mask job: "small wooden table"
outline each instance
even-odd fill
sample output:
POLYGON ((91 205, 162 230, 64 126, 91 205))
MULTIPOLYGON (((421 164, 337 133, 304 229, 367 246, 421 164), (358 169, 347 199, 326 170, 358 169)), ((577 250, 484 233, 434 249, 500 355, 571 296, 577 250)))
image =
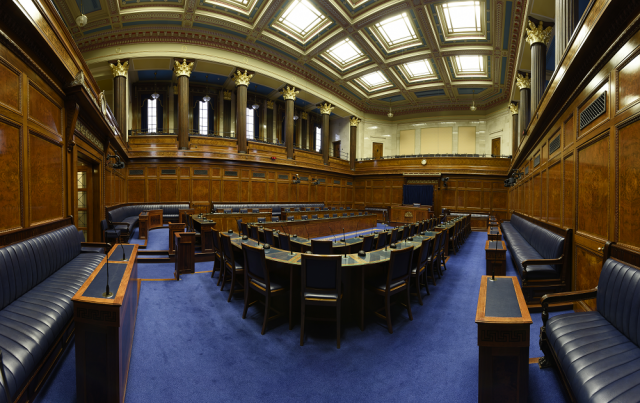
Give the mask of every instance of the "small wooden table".
POLYGON ((174 245, 176 253, 174 277, 178 281, 181 273, 195 273, 195 241, 196 233, 191 232, 174 233, 174 245))
POLYGON ((530 328, 532 321, 518 281, 516 277, 495 277, 495 281, 491 281, 491 276, 482 276, 475 322, 478 324, 479 367, 478 402, 515 402, 522 403, 527 401, 528 389, 530 328))
MULTIPOLYGON (((148 239, 148 231, 152 229, 159 228, 163 227, 163 210, 148 210, 144 211, 139 214, 139 239, 148 239)), ((146 242, 145 245, 146 248, 146 242)))
POLYGON ((500 227, 489 227, 487 231, 488 236, 488 240, 493 241, 498 241, 502 240, 502 235, 500 227))
POLYGON ((193 229, 196 233, 200 233, 201 252, 213 252, 213 230, 218 228, 216 226, 216 222, 211 219, 215 216, 212 214, 208 214, 201 217, 198 215, 192 215, 190 219, 193 229))
POLYGON ((506 246, 504 241, 492 241, 488 240, 485 245, 486 261, 486 275, 492 275, 495 269, 495 275, 500 276, 506 275, 506 246))
POLYGON ((109 298, 103 296, 107 282, 106 263, 104 259, 73 297, 75 330, 76 376, 77 402, 124 402, 135 326, 136 322, 140 281, 137 275, 137 264, 136 260, 138 245, 123 244, 112 248, 109 254, 109 278, 110 292, 114 294, 109 298), (124 249, 126 261, 120 260, 124 249))

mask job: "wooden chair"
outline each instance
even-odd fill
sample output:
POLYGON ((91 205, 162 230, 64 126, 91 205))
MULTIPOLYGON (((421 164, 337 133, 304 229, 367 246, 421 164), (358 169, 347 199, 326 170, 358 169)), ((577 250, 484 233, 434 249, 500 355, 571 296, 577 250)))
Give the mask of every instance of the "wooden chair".
POLYGON ((439 263, 438 261, 437 267, 439 275, 440 277, 442 274, 442 265, 444 268, 445 271, 446 269, 446 262, 445 249, 447 241, 447 237, 445 233, 443 232, 442 231, 441 239, 438 250, 438 257, 439 263))
POLYGON ((436 234, 431 246, 428 258, 427 265, 427 272, 425 275, 425 281, 432 280, 434 287, 436 284, 436 279, 435 275, 438 274, 438 278, 441 278, 438 268, 440 264, 439 255, 440 244, 444 236, 442 232, 436 234))
POLYGON ((274 230, 265 228, 264 230, 263 228, 264 239, 264 243, 271 245, 269 246, 274 246, 274 240, 273 231, 274 230))
POLYGON ((241 218, 236 220, 237 224, 238 234, 241 234, 242 236, 242 220, 241 218))
POLYGON ((366 252, 368 252, 372 250, 373 249, 374 235, 372 234, 363 237, 362 250, 366 252))
POLYGON ((342 268, 342 257, 339 255, 321 256, 312 254, 302 254, 301 261, 301 319, 300 346, 304 346, 304 331, 306 319, 319 320, 333 320, 333 319, 314 317, 306 317, 306 306, 309 305, 331 307, 335 307, 336 311, 336 322, 337 348, 340 349, 340 338, 341 310, 342 294, 341 290, 342 268))
POLYGON ((399 229, 395 228, 391 231, 391 234, 389 238, 390 239, 389 244, 394 243, 396 243, 398 235, 398 230, 399 229))
POLYGON ((265 334, 267 323, 272 320, 284 315, 271 306, 271 299, 274 297, 289 297, 285 287, 277 282, 272 281, 265 257, 265 250, 261 247, 254 247, 244 243, 242 247, 244 257, 245 273, 244 302, 244 308, 242 318, 245 319, 249 307, 259 301, 256 299, 251 302, 251 297, 252 291, 265 297, 265 308, 264 319, 261 334, 265 334), (270 311, 275 311, 276 315, 269 317, 270 311))
POLYGON ((391 314, 391 297, 401 292, 406 292, 406 306, 410 320, 413 320, 410 303, 410 282, 412 266, 412 259, 414 248, 411 246, 406 248, 393 250, 391 252, 387 272, 386 279, 381 279, 367 283, 367 288, 374 293, 374 295, 382 296, 384 300, 384 307, 374 311, 375 315, 386 320, 389 333, 393 333, 393 331, 390 314, 391 314), (385 316, 378 312, 383 309, 385 310, 385 316))
POLYGON ((387 244, 386 245, 387 237, 387 233, 383 231, 378 234, 378 237, 375 249, 380 249, 384 248, 387 244))
POLYGON ((257 226, 253 225, 249 227, 250 233, 250 238, 258 242, 259 240, 259 231, 257 226))
POLYGON ((288 250, 286 251, 291 251, 291 246, 290 235, 281 233, 278 234, 279 242, 279 249, 288 250))
POLYGON ((331 255, 333 252, 333 240, 315 240, 311 239, 311 250, 313 254, 322 255, 331 255))
POLYGON ((230 236, 226 234, 220 234, 220 241, 222 245, 223 259, 223 276, 221 290, 222 291, 227 280, 227 275, 231 275, 230 282, 231 284, 228 299, 229 303, 234 292, 244 292, 242 288, 236 290, 236 284, 240 284, 242 287, 242 282, 239 282, 239 277, 244 274, 244 270, 243 266, 235 262, 233 254, 230 236))
POLYGON ((421 293, 422 284, 424 285, 429 296, 430 292, 428 287, 427 272, 427 268, 429 265, 429 257, 432 252, 432 239, 424 239, 418 252, 418 260, 412 270, 411 280, 415 285, 418 298, 419 304, 423 305, 421 293))
POLYGON ((249 236, 248 225, 247 223, 243 222, 241 224, 241 235, 244 235, 249 236))
POLYGON ((212 234, 213 243, 214 261, 213 266, 212 273, 211 277, 213 278, 216 271, 220 272, 219 273, 218 285, 220 285, 223 273, 223 262, 221 249, 220 244, 219 231, 213 229, 211 230, 212 234))

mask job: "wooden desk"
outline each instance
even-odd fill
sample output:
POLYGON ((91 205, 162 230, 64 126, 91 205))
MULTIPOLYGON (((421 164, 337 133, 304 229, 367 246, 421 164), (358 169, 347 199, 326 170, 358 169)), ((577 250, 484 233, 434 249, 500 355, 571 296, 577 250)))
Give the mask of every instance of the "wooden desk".
POLYGON ((176 253, 174 278, 179 281, 179 275, 185 273, 195 273, 195 248, 196 234, 192 232, 183 232, 181 233, 176 233, 174 237, 174 245, 176 253))
POLYGON ((210 217, 214 217, 214 214, 208 214, 203 217, 199 217, 198 215, 194 215, 190 216, 190 221, 192 225, 192 228, 195 233, 200 233, 201 252, 213 252, 213 229, 217 229, 217 221, 211 221, 210 217))
MULTIPOLYGON (((196 214, 196 213, 195 209, 180 209, 179 212, 178 218, 178 222, 187 225, 189 224, 188 220, 188 216, 196 214)), ((192 229, 188 227, 189 231, 190 230, 192 229)))
POLYGON ((76 379, 77 402, 99 403, 124 402, 136 319, 140 284, 137 274, 137 265, 136 261, 138 245, 123 245, 128 261, 121 261, 122 249, 119 245, 109 252, 109 279, 110 291, 115 295, 110 298, 102 297, 107 281, 105 259, 98 267, 73 297, 75 329, 76 379))
MULTIPOLYGON (((148 239, 148 231, 152 229, 159 228, 163 227, 163 210, 148 210, 144 211, 139 214, 139 239, 148 239)), ((144 246, 146 247, 146 241, 144 246)))
POLYGON ((492 241, 488 240, 485 245, 486 263, 486 275, 491 275, 495 269, 495 276, 502 276, 506 275, 506 247, 504 241, 492 241))
POLYGON ((237 220, 242 218, 242 222, 248 223, 253 222, 257 222, 259 218, 265 218, 266 221, 271 221, 271 212, 263 212, 259 213, 222 213, 206 214, 205 217, 216 222, 215 229, 225 234, 230 228, 234 231, 238 231, 237 220))
POLYGON ((493 241, 498 241, 502 240, 502 235, 500 227, 497 227, 493 226, 488 228, 487 232, 488 236, 488 240, 493 241))
POLYGON ((171 223, 170 221, 169 226, 169 253, 168 253, 170 256, 175 254, 175 250, 174 235, 177 233, 181 232, 185 232, 186 224, 182 223, 183 222, 177 223, 171 223))
POLYGON ((370 215, 329 218, 323 218, 307 220, 279 222, 268 222, 261 224, 264 228, 278 230, 287 233, 295 234, 309 238, 313 238, 334 235, 341 237, 343 227, 345 233, 363 230, 369 228, 373 228, 377 226, 376 215, 370 215))
POLYGON ((488 281, 491 276, 482 276, 475 322, 478 324, 479 367, 478 402, 514 402, 523 403, 527 401, 529 360, 530 326, 532 321, 520 287, 516 277, 500 277, 496 276, 495 281, 488 281))
POLYGON ((432 207, 430 206, 423 206, 417 207, 405 205, 392 205, 390 209, 390 221, 400 223, 412 223, 432 218, 434 214, 433 212, 428 210, 432 207))

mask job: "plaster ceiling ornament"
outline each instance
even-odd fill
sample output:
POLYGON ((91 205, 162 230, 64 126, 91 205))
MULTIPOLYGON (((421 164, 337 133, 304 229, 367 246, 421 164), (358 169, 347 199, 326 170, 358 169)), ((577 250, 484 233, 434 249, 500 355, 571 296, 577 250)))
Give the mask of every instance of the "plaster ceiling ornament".
POLYGON ((186 59, 183 59, 183 62, 181 63, 177 60, 175 60, 175 73, 177 77, 184 76, 190 77, 194 64, 194 62, 187 63, 186 59))
POLYGON ((284 87, 281 92, 284 99, 285 100, 291 100, 295 101, 296 97, 296 96, 299 92, 298 90, 297 92, 295 87, 291 87, 287 85, 285 89, 284 87))
POLYGON ((253 74, 249 74, 245 69, 243 73, 242 71, 238 69, 235 73, 233 78, 236 86, 242 86, 240 85, 248 86, 250 83, 250 81, 253 76, 253 74))
POLYGON ((270 100, 267 100, 267 109, 273 109, 274 107, 274 101, 270 100))
POLYGON ((541 43, 545 45, 545 46, 549 46, 550 42, 552 38, 552 27, 543 28, 543 21, 539 21, 539 25, 537 27, 530 19, 528 22, 529 28, 526 28, 527 36, 526 40, 531 46, 535 43, 541 43))
POLYGON ((115 77, 122 76, 126 78, 128 76, 129 62, 127 61, 121 64, 121 60, 117 60, 117 64, 115 65, 111 63, 110 64, 111 70, 112 68, 113 77, 115 77))
POLYGON ((531 80, 528 74, 528 73, 524 76, 521 75, 523 74, 518 74, 516 80, 517 78, 517 85, 520 90, 525 89, 530 89, 531 87, 531 80))
POLYGON ((231 100, 232 92, 229 90, 224 90, 223 93, 223 100, 231 100))
POLYGON ((510 103, 508 107, 511 114, 514 115, 518 114, 518 105, 513 103, 510 103))
POLYGON ((326 103, 326 102, 320 105, 320 110, 321 114, 325 114, 330 115, 332 111, 334 108, 330 103, 326 103))
POLYGON ((358 125, 361 121, 362 120, 354 116, 353 115, 350 119, 350 126, 353 127, 357 127, 358 125))

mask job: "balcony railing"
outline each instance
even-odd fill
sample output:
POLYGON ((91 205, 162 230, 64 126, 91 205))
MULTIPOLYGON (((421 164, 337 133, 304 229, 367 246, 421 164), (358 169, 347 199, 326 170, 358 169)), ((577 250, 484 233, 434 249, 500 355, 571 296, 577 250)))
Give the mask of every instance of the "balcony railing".
POLYGON ((356 161, 367 161, 383 159, 388 159, 411 158, 423 158, 446 157, 459 157, 470 158, 502 158, 509 159, 513 156, 501 155, 479 154, 414 154, 412 155, 403 155, 385 156, 378 158, 369 157, 367 158, 360 158, 356 161))
MULTIPOLYGON (((170 128, 165 130, 159 131, 155 131, 143 130, 139 129, 129 130, 129 136, 143 136, 160 135, 177 136, 177 130, 170 128)), ((189 130, 188 134, 191 138, 192 136, 205 137, 230 138, 236 138, 235 132, 202 132, 194 130, 189 130)))

